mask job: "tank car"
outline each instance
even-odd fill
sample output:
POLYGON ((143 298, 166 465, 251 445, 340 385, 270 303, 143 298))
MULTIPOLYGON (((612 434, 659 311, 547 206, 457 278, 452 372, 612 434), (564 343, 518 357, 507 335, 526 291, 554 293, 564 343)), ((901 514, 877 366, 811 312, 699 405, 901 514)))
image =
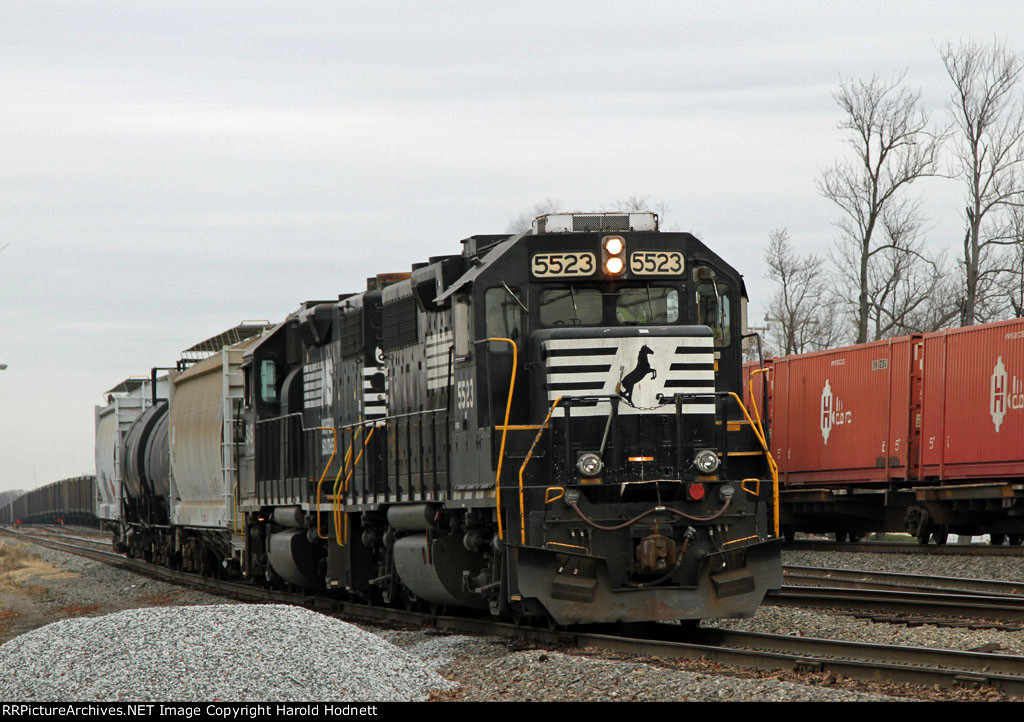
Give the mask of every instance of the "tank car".
POLYGON ((123 454, 124 441, 134 423, 153 405, 155 397, 166 398, 166 381, 155 395, 151 380, 144 377, 129 377, 104 393, 105 405, 95 407, 95 440, 96 485, 98 497, 97 515, 104 527, 119 531, 124 512, 124 477, 127 470, 123 454))
POLYGON ((198 552, 195 538, 205 535, 205 528, 226 529, 226 501, 237 491, 233 488, 203 493, 205 483, 224 484, 224 470, 218 465, 211 473, 208 462, 216 463, 221 454, 219 420, 226 416, 231 424, 230 398, 225 402, 223 373, 233 373, 241 359, 240 351, 229 349, 259 334, 267 324, 244 323, 186 349, 173 367, 152 368, 148 379, 129 379, 108 392, 108 405, 97 408, 97 467, 110 500, 105 508, 105 525, 114 531, 114 547, 136 557, 179 568, 207 572, 220 562, 211 560, 215 551, 220 559, 231 557, 230 546, 219 545, 214 550, 198 552), (171 476, 172 438, 176 434, 182 438, 178 462, 181 491, 171 476), (199 446, 200 466, 189 466, 195 460, 188 450, 199 446), (170 399, 179 391, 179 401, 171 408, 170 399), (193 443, 194 437, 215 445, 193 443), (201 402, 195 408, 196 388, 201 402), (157 377, 162 370, 171 373, 157 377))
POLYGON ((467 607, 516 619, 546 619, 555 624, 748 616, 781 580, 775 495, 764 438, 739 401, 746 292, 740 275, 692 234, 659 232, 654 213, 542 215, 525 234, 468 237, 460 254, 435 257, 406 273, 374 277, 365 291, 328 302, 311 301, 242 351, 243 394, 230 417, 210 406, 189 411, 188 438, 174 421, 187 373, 175 379, 171 403, 171 468, 181 507, 175 522, 193 527, 201 510, 219 513, 231 532, 196 541, 250 578, 338 590, 377 602, 467 607), (183 444, 206 461, 182 467, 183 444), (230 467, 238 485, 210 483, 230 467))

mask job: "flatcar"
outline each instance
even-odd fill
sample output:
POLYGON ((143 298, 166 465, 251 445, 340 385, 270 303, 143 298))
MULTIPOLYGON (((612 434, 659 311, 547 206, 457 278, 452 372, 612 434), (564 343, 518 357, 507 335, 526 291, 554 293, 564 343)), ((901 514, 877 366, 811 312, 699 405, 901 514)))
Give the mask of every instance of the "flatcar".
POLYGON ((379 603, 461 607, 519 620, 544 619, 553 624, 748 616, 781 580, 776 490, 763 432, 739 400, 746 294, 740 274, 690 233, 661 233, 655 213, 542 215, 524 234, 470 236, 458 255, 435 257, 406 273, 374 275, 362 292, 306 303, 282 322, 225 346, 197 363, 170 371, 165 432, 156 433, 157 419, 138 416, 168 448, 166 473, 156 454, 123 444, 122 458, 137 458, 140 485, 122 480, 130 496, 165 488, 166 516, 142 518, 155 505, 122 505, 117 542, 130 551, 170 565, 208 573, 233 573, 268 584, 325 589, 379 603))
MULTIPOLYGON (((945 543, 948 533, 970 536, 990 534, 994 543, 1022 543, 1024 534, 1024 319, 1012 320, 910 336, 771 360, 768 389, 771 445, 780 470, 782 522, 786 532, 830 532, 843 539, 880 531, 908 532, 923 542, 945 543)), ((756 397, 764 392, 758 376, 756 397)))

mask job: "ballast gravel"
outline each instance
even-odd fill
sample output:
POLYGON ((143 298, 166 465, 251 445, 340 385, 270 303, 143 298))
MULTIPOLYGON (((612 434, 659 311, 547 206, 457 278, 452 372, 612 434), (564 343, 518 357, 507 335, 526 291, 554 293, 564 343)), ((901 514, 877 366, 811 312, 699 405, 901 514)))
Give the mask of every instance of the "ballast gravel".
POLYGON ((237 605, 133 609, 98 617, 66 619, 22 635, 0 646, 0 699, 34 701, 423 701, 432 693, 455 686, 434 671, 433 665, 351 624, 304 609, 283 605, 237 605))
POLYGON ((713 671, 694 671, 632 659, 621 659, 594 654, 568 654, 554 650, 514 650, 503 640, 458 636, 438 636, 425 638, 421 632, 382 631, 381 634, 413 654, 438 665, 442 672, 459 680, 459 688, 437 696, 442 700, 475 701, 704 701, 897 701, 901 698, 833 686, 834 680, 812 685, 776 679, 769 675, 756 679, 713 671))
MULTIPOLYGON (((993 653, 1024 656, 1024 632, 1016 629, 942 627, 929 624, 906 625, 871 621, 866 614, 772 606, 767 602, 749 619, 704 620, 703 626, 735 630, 906 646, 963 650, 984 649, 993 653)), ((1024 557, 994 557, 944 556, 794 551, 783 551, 783 563, 789 565, 935 575, 983 579, 1024 580, 1024 557)))

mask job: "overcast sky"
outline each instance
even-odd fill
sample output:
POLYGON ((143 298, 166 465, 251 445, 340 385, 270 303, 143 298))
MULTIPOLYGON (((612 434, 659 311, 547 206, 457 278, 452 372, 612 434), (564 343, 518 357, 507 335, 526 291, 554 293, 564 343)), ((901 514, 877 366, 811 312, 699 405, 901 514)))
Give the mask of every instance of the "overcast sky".
MULTIPOLYGON (((1020 0, 1000 2, 794 2, 428 2, 215 2, 81 2, 0 0, 0 247, 0 346, 0 469, 0 489, 28 488, 93 470, 94 407, 117 381, 175 362, 181 349, 247 319, 280 320, 303 300, 360 290, 369 274, 407 270, 412 262, 460 250, 459 239, 475 233, 504 232, 510 220, 549 197, 571 210, 596 210, 637 193, 669 207, 665 226, 694 232, 746 275, 754 324, 771 289, 762 277, 761 254, 770 230, 786 226, 801 251, 824 251, 834 236, 832 210, 815 190, 815 176, 843 152, 832 93, 840 79, 903 70, 938 118, 951 89, 936 48, 947 39, 1024 38, 1020 0)), ((959 188, 951 181, 930 180, 915 186, 926 195, 932 245, 954 247, 961 232, 959 188)))

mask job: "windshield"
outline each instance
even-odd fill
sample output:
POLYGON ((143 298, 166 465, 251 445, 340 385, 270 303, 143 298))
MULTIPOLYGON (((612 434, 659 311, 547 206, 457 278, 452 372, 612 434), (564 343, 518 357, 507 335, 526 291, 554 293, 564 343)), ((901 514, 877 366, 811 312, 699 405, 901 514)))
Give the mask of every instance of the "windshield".
POLYGON ((602 319, 602 297, 599 289, 573 287, 542 290, 540 294, 540 313, 541 323, 545 325, 590 325, 599 324, 602 319))
POLYGON ((680 318, 680 294, 677 288, 664 286, 632 286, 606 293, 597 288, 572 285, 560 288, 545 288, 540 291, 538 302, 541 324, 545 326, 616 325, 630 325, 676 323, 680 318))
POLYGON ((679 317, 679 295, 677 289, 661 287, 621 288, 616 301, 616 318, 622 324, 675 323, 679 317))

